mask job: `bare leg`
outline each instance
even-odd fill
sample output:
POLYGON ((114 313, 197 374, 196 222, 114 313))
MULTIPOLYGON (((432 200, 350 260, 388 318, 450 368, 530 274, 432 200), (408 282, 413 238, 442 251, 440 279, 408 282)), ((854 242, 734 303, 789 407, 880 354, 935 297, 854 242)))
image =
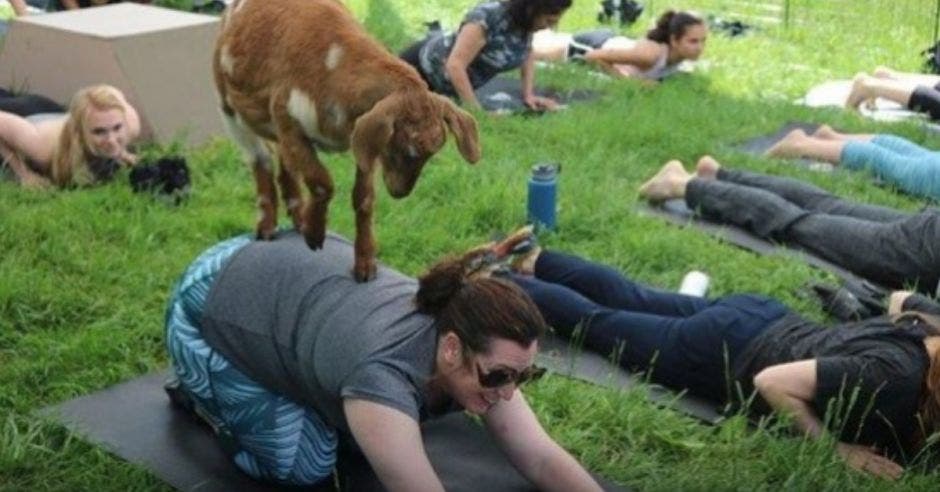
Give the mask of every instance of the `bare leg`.
POLYGON ((940 76, 936 75, 916 73, 902 72, 896 71, 887 67, 879 66, 873 72, 873 76, 878 78, 895 80, 900 81, 905 81, 917 85, 934 86, 940 83, 940 76))
POLYGON ((689 181, 695 177, 695 176, 685 171, 681 162, 677 160, 670 160, 654 176, 640 187, 639 191, 640 195, 652 202, 659 202, 674 198, 684 198, 686 187, 689 181))
POLYGON ((846 142, 841 140, 830 140, 815 138, 806 134, 803 130, 798 129, 791 132, 783 139, 768 150, 765 155, 772 157, 793 158, 807 158, 825 161, 835 165, 839 164, 841 154, 846 142))
POLYGON ((561 33, 557 33, 548 29, 544 29, 536 32, 533 36, 532 43, 532 52, 535 59, 541 61, 565 61, 568 45, 572 38, 571 34, 561 33))
POLYGON ((845 105, 846 109, 857 109, 861 104, 876 98, 883 98, 897 103, 907 107, 909 103, 911 95, 918 84, 906 81, 873 77, 866 74, 859 74, 855 78, 849 95, 846 100, 845 105))
POLYGON ((840 140, 844 141, 848 140, 869 141, 875 136, 871 134, 847 134, 838 132, 828 125, 821 125, 811 136, 818 139, 829 140, 840 140))

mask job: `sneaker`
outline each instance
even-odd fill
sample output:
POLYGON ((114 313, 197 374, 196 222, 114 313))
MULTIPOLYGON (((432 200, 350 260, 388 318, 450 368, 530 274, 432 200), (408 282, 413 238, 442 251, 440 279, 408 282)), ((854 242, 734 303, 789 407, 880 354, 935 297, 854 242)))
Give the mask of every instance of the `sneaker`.
POLYGON ((573 41, 570 41, 566 50, 565 59, 569 61, 583 61, 586 54, 594 49, 590 46, 573 41))

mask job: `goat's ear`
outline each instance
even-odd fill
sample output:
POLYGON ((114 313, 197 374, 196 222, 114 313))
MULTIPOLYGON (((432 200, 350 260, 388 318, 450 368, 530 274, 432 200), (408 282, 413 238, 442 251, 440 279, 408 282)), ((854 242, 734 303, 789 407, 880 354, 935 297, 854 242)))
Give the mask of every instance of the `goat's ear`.
POLYGON ((375 161, 388 146, 394 131, 394 109, 395 103, 392 97, 386 97, 374 105, 372 109, 357 119, 350 137, 350 146, 357 161, 358 168, 363 172, 370 172, 374 166, 375 161))
POLYGON ((472 115, 460 108, 449 98, 436 94, 431 94, 436 100, 441 109, 443 119, 454 136, 460 153, 467 162, 474 163, 480 159, 481 155, 477 125, 476 121, 472 115))

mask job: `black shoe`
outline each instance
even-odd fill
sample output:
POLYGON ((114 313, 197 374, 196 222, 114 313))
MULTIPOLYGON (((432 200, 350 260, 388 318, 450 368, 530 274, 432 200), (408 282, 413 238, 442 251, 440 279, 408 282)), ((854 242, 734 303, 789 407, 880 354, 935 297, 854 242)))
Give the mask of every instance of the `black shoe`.
POLYGON ((840 321, 856 321, 869 318, 875 315, 872 311, 861 302, 857 297, 844 287, 835 287, 823 284, 816 284, 811 287, 822 303, 823 310, 840 321))

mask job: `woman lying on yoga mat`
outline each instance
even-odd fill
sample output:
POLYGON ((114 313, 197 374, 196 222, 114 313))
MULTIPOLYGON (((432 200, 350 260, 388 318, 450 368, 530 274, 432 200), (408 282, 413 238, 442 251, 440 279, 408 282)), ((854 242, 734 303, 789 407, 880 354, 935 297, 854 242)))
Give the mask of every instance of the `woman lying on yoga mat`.
POLYGON ((118 89, 104 84, 81 89, 74 95, 67 114, 42 114, 40 119, 31 120, 0 110, 0 154, 4 161, 3 166, 8 167, 23 186, 34 187, 46 187, 51 183, 60 187, 89 184, 108 178, 112 175, 117 164, 132 165, 137 159, 126 147, 140 134, 140 123, 138 114, 118 89))
MULTIPOLYGON (((835 450, 852 468, 895 479, 904 471, 894 460, 912 460, 930 435, 940 429, 940 318, 917 312, 898 314, 902 309, 917 309, 922 303, 931 304, 925 297, 902 291, 891 296, 890 315, 827 328, 800 317, 775 300, 757 295, 732 295, 710 300, 652 289, 633 281, 614 269, 566 254, 534 248, 516 256, 508 274, 535 302, 548 324, 563 336, 582 340, 586 348, 616 358, 626 369, 648 371, 653 381, 718 402, 742 403, 756 390, 757 398, 748 409, 762 415, 773 410, 790 415, 800 431, 816 439, 829 431, 839 440, 835 450)), ((511 250, 514 244, 505 241, 497 251, 511 250)), ((525 241, 525 230, 510 237, 525 241)), ((488 258, 500 259, 496 249, 488 258)))
POLYGON ((794 130, 767 151, 767 156, 789 158, 805 158, 821 160, 853 170, 867 170, 883 180, 910 194, 936 199, 940 199, 940 152, 927 149, 900 137, 887 134, 841 134, 824 124, 810 136, 800 129, 794 130))
POLYGON ((724 168, 708 155, 699 160, 696 174, 687 173, 679 161, 670 161, 651 179, 641 187, 639 194, 654 202, 683 197, 688 207, 710 220, 732 224, 745 229, 760 237, 798 245, 829 261, 871 281, 895 289, 915 284, 918 291, 932 295, 937 291, 940 267, 940 210, 929 208, 916 213, 907 213, 883 207, 853 203, 832 195, 817 187, 796 180, 724 168))
POLYGON ((583 59, 595 64, 605 72, 619 78, 637 78, 656 81, 661 80, 677 71, 681 63, 687 60, 696 61, 704 50, 708 32, 707 26, 699 16, 688 12, 678 12, 669 10, 660 17, 655 27, 647 33, 646 38, 638 41, 616 35, 610 30, 591 31, 574 35, 549 31, 539 31, 533 39, 533 52, 536 59, 546 61, 562 61, 574 58, 583 59))
POLYGON ((520 67, 523 99, 530 109, 558 109, 557 101, 534 94, 534 60, 531 49, 532 33, 555 25, 571 4, 571 0, 501 0, 481 3, 467 13, 456 33, 435 32, 400 53, 401 58, 416 68, 434 92, 457 97, 466 105, 480 107, 474 91, 499 73, 520 67))
POLYGON ((202 254, 185 272, 172 297, 167 314, 167 346, 178 382, 167 387, 173 397, 211 424, 241 470, 255 478, 299 485, 313 484, 332 474, 338 439, 353 439, 389 491, 443 491, 423 449, 419 422, 461 409, 479 415, 515 467, 542 491, 600 491, 599 486, 579 464, 544 432, 518 387, 539 372, 532 366, 545 325, 536 307, 520 289, 507 280, 474 275, 481 265, 477 254, 440 261, 417 281, 382 266, 375 281, 358 284, 348 272, 354 249, 347 240, 329 234, 323 248, 312 253, 298 234, 286 233, 274 241, 254 241, 244 236, 225 241, 202 254))
POLYGON ((940 120, 940 76, 935 75, 899 72, 883 67, 879 67, 870 75, 862 73, 857 75, 854 79, 851 91, 845 104, 848 109, 858 109, 861 105, 872 101, 876 98, 882 98, 898 103, 911 110, 925 113, 933 120, 940 120))

